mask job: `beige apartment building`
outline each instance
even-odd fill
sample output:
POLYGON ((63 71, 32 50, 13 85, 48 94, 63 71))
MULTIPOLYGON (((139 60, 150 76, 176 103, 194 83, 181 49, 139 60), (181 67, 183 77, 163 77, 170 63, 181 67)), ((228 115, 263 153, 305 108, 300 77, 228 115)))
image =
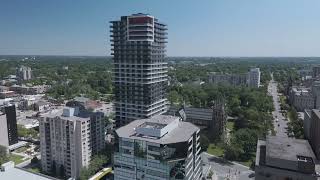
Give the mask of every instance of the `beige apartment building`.
POLYGON ((79 176, 81 168, 88 166, 92 156, 104 148, 104 128, 103 113, 99 112, 79 112, 78 108, 65 107, 64 109, 54 110, 41 116, 39 120, 40 122, 40 134, 41 156, 42 169, 49 173, 56 174, 61 177, 77 179, 79 176))

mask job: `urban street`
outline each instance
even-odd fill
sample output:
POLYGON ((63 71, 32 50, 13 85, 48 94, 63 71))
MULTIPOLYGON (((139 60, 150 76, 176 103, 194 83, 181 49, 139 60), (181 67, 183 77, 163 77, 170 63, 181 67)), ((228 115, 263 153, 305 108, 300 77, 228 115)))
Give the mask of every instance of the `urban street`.
POLYGON ((271 75, 272 79, 269 83, 268 88, 268 93, 272 96, 274 105, 274 110, 272 113, 274 120, 274 129, 277 136, 280 136, 287 137, 287 123, 286 118, 282 115, 280 105, 280 99, 277 87, 278 85, 278 83, 274 80, 273 75, 272 73, 271 75))
MULTIPOLYGON (((211 155, 205 152, 203 152, 202 154, 201 152, 201 157, 204 167, 208 167, 207 166, 211 167, 211 170, 213 173, 212 179, 215 180, 223 180, 228 178, 231 180, 247 180, 254 179, 254 171, 250 170, 249 167, 233 162, 229 161, 217 156, 211 155)), ((210 170, 206 170, 207 174, 204 174, 205 177, 210 171, 210 170)))

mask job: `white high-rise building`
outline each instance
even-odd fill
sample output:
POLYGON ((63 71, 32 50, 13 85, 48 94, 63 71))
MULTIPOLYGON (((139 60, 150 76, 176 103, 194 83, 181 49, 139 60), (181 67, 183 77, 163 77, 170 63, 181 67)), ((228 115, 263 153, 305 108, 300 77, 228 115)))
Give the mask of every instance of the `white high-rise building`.
POLYGON ((91 159, 91 156, 97 153, 104 148, 104 126, 103 113, 99 112, 79 112, 78 108, 65 107, 64 109, 54 110, 41 116, 39 120, 40 122, 40 138, 41 156, 42 170, 49 173, 56 174, 61 177, 68 178, 70 177, 76 179, 80 176, 80 168, 88 166, 91 159))
POLYGON ((170 179, 199 180, 202 178, 202 166, 200 154, 201 149, 200 144, 200 129, 192 123, 181 121, 180 117, 162 115, 158 115, 147 119, 136 120, 116 130, 116 140, 114 158, 114 180, 123 180, 132 179, 130 180, 153 179, 161 180, 170 179))
POLYGON ((260 68, 254 68, 250 69, 250 70, 248 74, 248 83, 249 87, 257 87, 257 89, 260 85, 260 77, 261 75, 260 68))
POLYGON ((22 67, 18 68, 16 73, 17 77, 20 82, 22 81, 31 80, 32 78, 32 71, 30 67, 24 66, 20 66, 22 67))

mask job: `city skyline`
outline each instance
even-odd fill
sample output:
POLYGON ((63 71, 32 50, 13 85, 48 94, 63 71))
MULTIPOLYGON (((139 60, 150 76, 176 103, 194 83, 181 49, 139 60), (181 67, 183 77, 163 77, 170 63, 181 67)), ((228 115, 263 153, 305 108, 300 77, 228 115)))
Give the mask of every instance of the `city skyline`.
POLYGON ((128 1, 98 2, 94 3, 79 0, 76 4, 67 1, 42 2, 37 0, 26 2, 4 1, 0 8, 0 20, 4 26, 0 34, 0 38, 3 42, 0 46, 0 54, 7 55, 79 55, 110 56, 109 29, 108 22, 123 14, 142 13, 152 14, 168 24, 169 29, 168 36, 170 40, 168 46, 168 56, 228 56, 232 57, 257 56, 320 56, 317 45, 320 39, 317 33, 320 29, 319 25, 315 23, 320 16, 316 8, 320 5, 319 1, 281 1, 265 1, 259 2, 248 0, 239 2, 207 1, 200 3, 195 3, 191 1, 172 1, 150 2, 146 1, 132 2, 128 1))

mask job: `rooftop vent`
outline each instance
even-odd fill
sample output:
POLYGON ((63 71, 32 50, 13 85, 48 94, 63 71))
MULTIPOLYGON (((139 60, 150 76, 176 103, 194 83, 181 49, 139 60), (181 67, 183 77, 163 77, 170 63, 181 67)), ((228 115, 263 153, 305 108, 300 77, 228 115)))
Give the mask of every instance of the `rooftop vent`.
POLYGON ((74 116, 75 110, 74 108, 66 107, 63 109, 63 113, 62 116, 66 117, 70 117, 74 116))

